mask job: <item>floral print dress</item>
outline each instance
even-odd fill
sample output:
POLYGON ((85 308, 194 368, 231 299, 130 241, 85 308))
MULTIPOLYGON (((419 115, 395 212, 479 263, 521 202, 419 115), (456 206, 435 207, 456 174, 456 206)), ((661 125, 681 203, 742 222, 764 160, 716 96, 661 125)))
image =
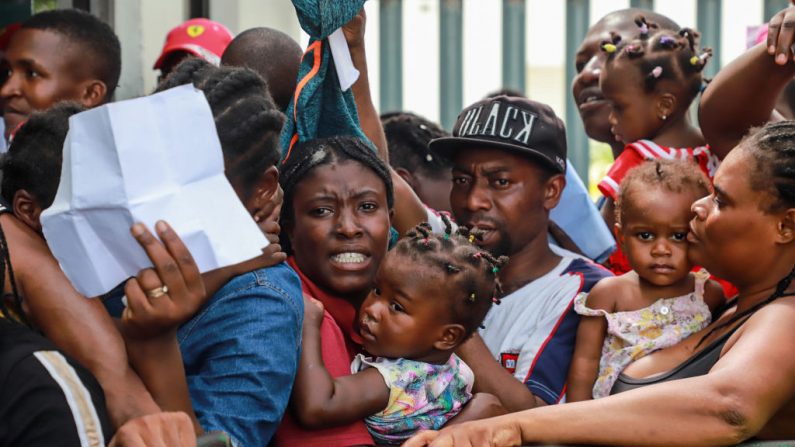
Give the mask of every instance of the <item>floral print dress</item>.
POLYGON ((711 313, 703 298, 705 283, 710 275, 704 270, 695 273, 696 280, 693 292, 677 297, 659 299, 651 305, 640 310, 609 313, 600 309, 591 309, 586 306, 587 293, 581 293, 575 298, 574 309, 578 314, 586 316, 604 316, 608 324, 607 333, 602 349, 598 376, 593 388, 593 398, 599 398, 608 396, 613 385, 619 375, 628 364, 657 350, 671 346, 707 326, 711 320, 711 313))

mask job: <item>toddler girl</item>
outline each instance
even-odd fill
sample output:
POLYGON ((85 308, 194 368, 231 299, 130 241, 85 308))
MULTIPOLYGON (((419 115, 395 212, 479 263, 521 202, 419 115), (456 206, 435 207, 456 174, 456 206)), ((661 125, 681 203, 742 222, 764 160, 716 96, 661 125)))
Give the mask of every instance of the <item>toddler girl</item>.
POLYGON ((445 219, 447 231, 444 235, 434 235, 426 223, 416 227, 385 256, 376 275, 375 286, 360 307, 358 321, 364 349, 373 357, 358 355, 352 363, 352 375, 332 379, 322 363, 319 334, 323 312, 318 304, 306 303, 303 346, 292 402, 299 422, 311 429, 339 425, 363 419, 377 444, 400 444, 419 430, 437 429, 457 415, 456 422, 503 414, 494 396, 479 396, 464 409, 464 405, 472 399, 473 371, 453 353, 480 325, 500 290, 497 273, 508 258, 496 259, 470 243, 471 237, 464 228, 454 235, 449 220, 445 219))
POLYGON ((633 270, 620 276, 602 279, 588 294, 582 293, 575 298, 574 310, 583 316, 578 331, 574 354, 569 373, 568 402, 608 396, 616 379, 628 364, 656 350, 673 345, 705 327, 711 320, 711 311, 724 301, 720 285, 708 279, 707 271, 691 272, 693 266, 687 259, 687 237, 692 213, 691 204, 710 192, 709 182, 691 162, 653 159, 631 170, 623 181, 617 205, 615 230, 618 240, 633 270))
MULTIPOLYGON (((640 16, 636 20, 640 31, 635 39, 624 41, 615 33, 611 33, 611 40, 603 42, 602 49, 609 55, 600 75, 600 86, 606 99, 612 106, 610 117, 611 130, 617 140, 625 143, 625 147, 598 186, 604 196, 615 201, 619 192, 619 186, 628 170, 648 159, 687 159, 695 162, 708 177, 712 178, 719 162, 710 150, 699 130, 689 120, 689 107, 703 86, 702 72, 711 54, 711 50, 698 51, 696 43, 698 33, 686 27, 677 32, 660 29, 640 16)), ((618 275, 631 269, 619 249, 608 261, 609 267, 618 275)))

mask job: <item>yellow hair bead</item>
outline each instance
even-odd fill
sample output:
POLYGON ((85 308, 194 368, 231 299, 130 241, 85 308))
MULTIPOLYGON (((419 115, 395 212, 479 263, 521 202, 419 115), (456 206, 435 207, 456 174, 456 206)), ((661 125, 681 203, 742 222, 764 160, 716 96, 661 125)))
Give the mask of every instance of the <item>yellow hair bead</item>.
POLYGON ((699 63, 700 59, 698 56, 692 56, 690 59, 690 63, 695 66, 696 65, 699 63))
POLYGON ((604 43, 602 47, 604 51, 608 53, 612 53, 616 52, 617 48, 616 45, 615 45, 611 43, 604 43))

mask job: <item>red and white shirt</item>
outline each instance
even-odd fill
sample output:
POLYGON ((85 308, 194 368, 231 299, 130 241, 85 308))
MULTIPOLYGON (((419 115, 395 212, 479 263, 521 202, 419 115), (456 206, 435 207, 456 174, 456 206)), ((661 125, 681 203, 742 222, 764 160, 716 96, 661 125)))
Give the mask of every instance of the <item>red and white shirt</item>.
POLYGON ((604 196, 616 200, 620 190, 620 184, 629 170, 639 165, 644 161, 654 159, 687 160, 695 161, 711 182, 720 163, 718 157, 713 154, 708 145, 691 148, 672 148, 659 145, 650 140, 640 140, 626 145, 624 150, 611 167, 605 177, 599 182, 598 187, 604 196))

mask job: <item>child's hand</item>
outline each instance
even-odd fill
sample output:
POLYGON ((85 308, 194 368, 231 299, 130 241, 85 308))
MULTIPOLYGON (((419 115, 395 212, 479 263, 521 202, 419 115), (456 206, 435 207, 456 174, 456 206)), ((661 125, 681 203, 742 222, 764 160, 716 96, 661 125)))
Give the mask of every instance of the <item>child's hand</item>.
POLYGON ((792 51, 792 47, 795 42, 795 27, 790 26, 795 20, 795 6, 791 6, 778 13, 770 20, 767 39, 767 44, 768 54, 775 57, 775 64, 784 65, 790 60, 794 58, 792 51))
POLYGON ((122 332, 126 339, 149 339, 173 332, 184 322, 191 318, 205 302, 206 292, 199 270, 190 253, 179 237, 167 223, 160 221, 155 226, 160 239, 155 238, 141 223, 134 224, 130 231, 143 248, 155 267, 142 270, 136 277, 129 279, 125 287, 127 306, 121 317, 122 332))
POLYGON ((304 327, 311 328, 320 328, 324 317, 324 307, 321 302, 314 298, 304 295, 304 327))

